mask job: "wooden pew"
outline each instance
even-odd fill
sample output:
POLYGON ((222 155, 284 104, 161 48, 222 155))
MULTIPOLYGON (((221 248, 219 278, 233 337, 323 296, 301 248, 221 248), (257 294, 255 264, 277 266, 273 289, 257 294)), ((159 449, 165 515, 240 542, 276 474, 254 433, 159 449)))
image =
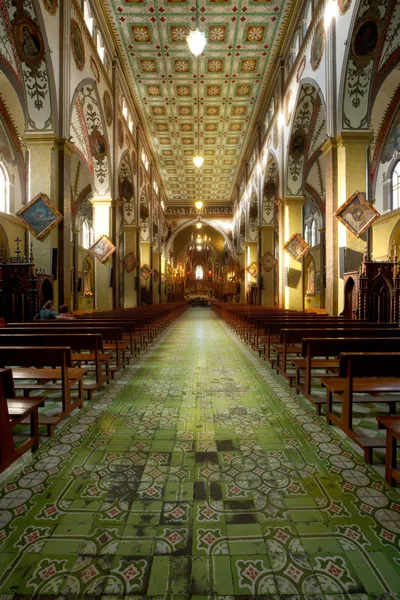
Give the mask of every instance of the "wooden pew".
POLYGON ((400 440, 400 416, 379 416, 377 420, 379 428, 383 428, 386 429, 386 455, 385 474, 385 478, 389 485, 394 486, 400 481, 400 471, 397 466, 397 451, 398 443, 400 440))
POLYGON ((114 377, 114 373, 125 366, 125 352, 128 344, 122 341, 123 332, 121 328, 110 324, 101 325, 96 323, 85 323, 81 325, 75 321, 62 322, 61 320, 56 322, 48 321, 17 324, 11 324, 5 329, 12 334, 24 332, 37 334, 68 333, 75 334, 92 333, 102 335, 103 347, 104 352, 111 351, 115 359, 115 365, 110 365, 111 376, 114 377))
POLYGON ((317 414, 320 414, 321 406, 326 403, 324 398, 311 395, 311 379, 326 379, 328 375, 314 372, 316 369, 330 371, 336 374, 339 363, 338 357, 343 352, 375 352, 380 351, 395 352, 400 351, 400 329, 366 330, 350 330, 348 335, 341 337, 325 337, 319 332, 320 337, 303 338, 302 347, 302 353, 305 358, 291 360, 296 368, 296 393, 301 393, 316 406, 317 414), (303 374, 304 382, 301 382, 301 374, 303 374), (356 335, 352 335, 355 331, 356 335))
POLYGON ((364 455, 367 461, 372 462, 372 447, 382 447, 382 438, 364 438, 358 437, 352 428, 352 410, 353 402, 362 403, 387 403, 393 405, 400 400, 400 352, 346 352, 339 355, 338 377, 333 377, 329 379, 322 379, 321 384, 326 387, 326 419, 329 424, 334 423, 338 426, 361 447, 364 449, 364 455), (340 416, 333 413, 333 399, 341 403, 342 411, 340 416), (354 398, 353 393, 368 394, 374 394, 373 398, 360 397, 354 398), (397 394, 392 396, 380 396, 380 394, 397 394))
POLYGON ((38 407, 43 404, 43 397, 30 398, 16 397, 11 369, 0 369, 0 472, 7 468, 28 450, 36 451, 39 445, 38 407), (30 437, 16 447, 14 443, 12 429, 27 418, 29 419, 31 425, 30 432, 30 437))
POLYGON ((76 408, 82 407, 84 402, 83 391, 83 377, 87 370, 73 367, 71 347, 41 347, 39 352, 37 346, 0 346, 0 367, 11 367, 15 389, 23 390, 26 397, 31 391, 42 390, 61 390, 62 412, 54 417, 39 416, 39 424, 47 427, 48 435, 52 434, 55 426, 76 408), (77 397, 72 401, 71 394, 72 390, 78 391, 77 397), (31 383, 32 379, 37 383, 31 383), (61 383, 53 383, 57 380, 61 383))
POLYGON ((105 353, 103 349, 102 335, 97 333, 71 333, 67 330, 60 333, 30 333, 8 333, 0 329, 0 346, 55 346, 61 342, 72 349, 72 358, 74 365, 80 367, 82 363, 93 363, 95 367, 95 373, 96 379, 95 383, 83 382, 83 389, 87 392, 90 401, 94 391, 104 384, 109 382, 110 378, 110 369, 109 362, 111 357, 111 353, 105 353), (105 372, 103 377, 102 366, 105 366, 105 372))

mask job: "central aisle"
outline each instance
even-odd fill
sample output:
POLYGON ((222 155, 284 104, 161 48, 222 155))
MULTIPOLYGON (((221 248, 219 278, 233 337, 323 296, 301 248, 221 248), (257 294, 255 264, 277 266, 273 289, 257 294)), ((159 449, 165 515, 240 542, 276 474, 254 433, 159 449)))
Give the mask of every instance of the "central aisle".
POLYGON ((83 596, 234 596, 272 594, 343 598, 333 594, 400 592, 400 508, 399 497, 301 398, 296 396, 207 309, 188 309, 184 316, 118 380, 96 396, 92 404, 80 412, 21 469, 0 485, 0 594, 37 594, 83 596))

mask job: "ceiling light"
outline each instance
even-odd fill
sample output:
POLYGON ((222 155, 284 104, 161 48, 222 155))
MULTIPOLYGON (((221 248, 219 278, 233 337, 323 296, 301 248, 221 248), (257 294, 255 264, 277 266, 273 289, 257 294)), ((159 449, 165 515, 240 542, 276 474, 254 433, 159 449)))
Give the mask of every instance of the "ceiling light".
POLYGON ((195 202, 195 206, 197 210, 201 210, 203 206, 203 202, 200 200, 199 200, 195 202))
POLYGON ((197 155, 193 157, 193 161, 194 165, 198 168, 201 168, 204 162, 204 158, 201 155, 197 155))
POLYGON ((197 251, 201 252, 200 251, 202 250, 202 246, 201 245, 197 245, 197 251))
POLYGON ((201 229, 202 228, 202 224, 200 221, 196 223, 196 227, 197 229, 201 229))
POLYGON ((189 34, 186 38, 187 43, 192 54, 196 57, 200 56, 206 46, 207 40, 205 36, 205 33, 196 28, 196 30, 191 30, 189 34))

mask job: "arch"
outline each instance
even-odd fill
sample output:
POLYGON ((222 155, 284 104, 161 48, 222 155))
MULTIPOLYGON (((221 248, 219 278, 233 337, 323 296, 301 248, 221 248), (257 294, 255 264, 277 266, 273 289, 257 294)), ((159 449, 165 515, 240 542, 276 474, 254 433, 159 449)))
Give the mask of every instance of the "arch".
POLYGON ((96 82, 91 78, 83 80, 77 87, 72 98, 70 110, 70 139, 79 157, 87 167, 93 180, 95 196, 104 196, 110 193, 110 187, 111 171, 109 157, 110 147, 108 141, 107 129, 96 82))
POLYGON ((353 278, 349 277, 346 282, 344 288, 344 307, 343 311, 341 315, 352 319, 357 307, 357 287, 355 282, 353 278))
POLYGON ((27 131, 52 131, 57 121, 57 100, 54 77, 46 33, 40 10, 36 10, 34 0, 27 0, 22 4, 21 2, 16 11, 16 4, 11 2, 4 6, 1 12, 0 26, 1 54, 0 67, 15 90, 24 108, 24 112, 26 116, 25 125, 27 131), (20 27, 19 23, 30 23, 35 36, 35 53, 33 57, 24 55, 22 50, 19 56, 14 43, 14 29, 20 27))
MULTIPOLYGON (((365 3, 358 2, 358 10, 354 10, 349 31, 349 37, 340 80, 341 95, 339 99, 339 122, 343 129, 369 129, 372 105, 383 83, 389 72, 395 69, 400 60, 400 52, 398 46, 395 42, 397 32, 400 27, 400 15, 397 9, 397 3, 386 0, 379 5, 379 16, 374 12, 369 2, 365 3), (356 54, 354 42, 359 31, 367 23, 373 23, 375 45, 372 46, 370 37, 369 44, 361 56, 356 54)), ((400 81, 400 77, 398 73, 398 82, 400 81)))
POLYGON ((51 281, 47 278, 44 278, 41 284, 40 290, 39 293, 39 304, 41 308, 44 304, 44 303, 50 300, 52 301, 54 297, 53 285, 51 281))
MULTIPOLYGON (((197 219, 190 219, 180 224, 173 232, 167 241, 166 246, 166 256, 169 256, 171 249, 172 244, 177 235, 186 228, 195 226, 197 219)), ((214 229, 223 236, 228 248, 232 255, 237 255, 231 241, 228 235, 220 225, 215 221, 211 220, 207 220, 207 224, 214 229)))
POLYGON ((393 287, 390 281, 380 273, 372 280, 369 294, 370 306, 370 320, 376 322, 390 322, 390 317, 391 299, 393 295, 393 287))
MULTIPOLYGON (((320 88, 313 80, 306 79, 299 88, 291 128, 287 152, 286 169, 286 196, 299 196, 303 194, 305 183, 314 166, 319 160, 321 153, 321 147, 326 137, 326 116, 325 105, 320 88)), ((322 169, 318 162, 317 171, 321 180, 322 169)), ((322 181, 320 187, 323 188, 322 181)))

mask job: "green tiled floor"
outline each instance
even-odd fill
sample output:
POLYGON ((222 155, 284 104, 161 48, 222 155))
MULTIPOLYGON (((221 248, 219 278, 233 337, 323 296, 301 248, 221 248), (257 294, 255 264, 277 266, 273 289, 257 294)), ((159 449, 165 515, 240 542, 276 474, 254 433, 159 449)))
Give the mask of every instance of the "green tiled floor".
POLYGON ((92 597, 167 597, 203 599, 207 597, 269 597, 287 599, 368 600, 372 598, 400 598, 400 498, 354 450, 275 374, 227 330, 208 309, 191 309, 144 355, 94 398, 93 403, 72 417, 38 453, 21 464, 0 484, 0 600, 21 596, 92 597))

